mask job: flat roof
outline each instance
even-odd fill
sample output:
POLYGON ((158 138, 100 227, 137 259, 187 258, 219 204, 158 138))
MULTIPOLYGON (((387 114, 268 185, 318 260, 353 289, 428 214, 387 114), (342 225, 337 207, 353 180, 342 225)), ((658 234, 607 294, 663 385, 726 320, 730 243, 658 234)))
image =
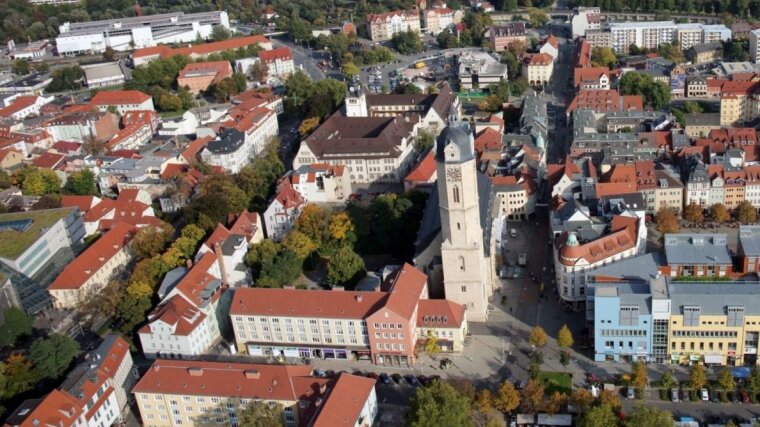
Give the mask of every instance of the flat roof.
POLYGON ((55 209, 24 212, 4 214, 0 215, 0 223, 12 221, 31 220, 31 224, 22 231, 12 228, 8 228, 0 230, 0 257, 13 260, 22 254, 49 228, 59 220, 64 218, 77 208, 59 208, 55 209))

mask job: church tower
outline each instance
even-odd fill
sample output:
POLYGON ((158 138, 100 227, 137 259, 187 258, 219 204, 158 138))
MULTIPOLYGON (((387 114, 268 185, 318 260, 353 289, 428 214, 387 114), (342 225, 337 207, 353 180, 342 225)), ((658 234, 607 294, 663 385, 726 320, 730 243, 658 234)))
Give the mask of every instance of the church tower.
POLYGON ((359 80, 355 79, 349 83, 345 98, 345 112, 347 117, 369 117, 366 96, 359 80))
POLYGON ((436 150, 437 182, 440 204, 442 242, 441 247, 445 297, 466 306, 468 320, 485 322, 491 285, 488 272, 490 264, 486 256, 483 227, 481 222, 474 143, 468 124, 463 122, 455 122, 444 129, 437 141, 436 150))

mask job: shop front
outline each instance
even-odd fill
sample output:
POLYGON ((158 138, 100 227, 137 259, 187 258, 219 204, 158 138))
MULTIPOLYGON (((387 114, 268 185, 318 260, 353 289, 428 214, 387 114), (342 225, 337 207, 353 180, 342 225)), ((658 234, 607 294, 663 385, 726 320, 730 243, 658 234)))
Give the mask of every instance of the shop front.
POLYGON ((407 355, 378 354, 375 354, 375 360, 377 365, 388 366, 395 366, 408 367, 413 363, 407 355))
POLYGON ((339 359, 344 360, 348 359, 351 352, 345 349, 313 347, 300 346, 296 347, 249 344, 247 347, 248 353, 253 356, 280 357, 289 358, 320 359, 339 359))

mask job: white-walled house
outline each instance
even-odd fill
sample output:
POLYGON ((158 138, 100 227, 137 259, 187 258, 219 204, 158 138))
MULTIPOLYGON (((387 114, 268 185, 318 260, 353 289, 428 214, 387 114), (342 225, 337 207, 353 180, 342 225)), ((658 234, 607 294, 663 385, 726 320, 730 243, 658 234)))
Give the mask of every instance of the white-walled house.
POLYGON ((307 202, 314 203, 340 203, 345 202, 351 193, 351 183, 349 175, 345 166, 341 165, 330 165, 316 163, 302 166, 296 170, 287 172, 283 179, 287 180, 290 184, 307 202))
POLYGON ((302 195, 291 186, 286 184, 281 187, 277 194, 267 208, 264 214, 264 219, 268 238, 277 241, 281 240, 285 235, 291 231, 306 202, 302 195))

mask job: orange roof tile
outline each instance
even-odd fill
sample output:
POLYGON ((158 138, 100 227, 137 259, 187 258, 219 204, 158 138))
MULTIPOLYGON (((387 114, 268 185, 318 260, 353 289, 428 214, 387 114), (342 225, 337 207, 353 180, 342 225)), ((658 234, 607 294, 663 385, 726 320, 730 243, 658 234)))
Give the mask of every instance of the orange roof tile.
POLYGON ((324 402, 311 425, 313 427, 354 427, 367 401, 375 386, 375 380, 369 378, 343 373, 338 378, 326 397, 326 401, 324 402))
POLYGON ((118 223, 90 246, 75 259, 67 265, 50 286, 49 289, 53 290, 68 289, 78 289, 105 265, 109 260, 126 246, 134 235, 136 231, 135 227, 122 223, 118 223))
POLYGON ((431 149, 420 162, 416 164, 404 180, 410 182, 421 182, 425 183, 431 180, 436 172, 436 164, 433 153, 431 149))
POLYGON ((461 327, 465 316, 465 306, 452 301, 436 299, 437 300, 425 299, 419 302, 417 317, 417 327, 448 328, 457 328, 461 327))
POLYGON ((149 95, 137 90, 114 90, 112 91, 100 91, 95 94, 91 101, 91 104, 96 105, 112 105, 135 104, 140 104, 152 98, 149 95))
POLYGON ((281 47, 276 49, 260 51, 258 56, 260 60, 266 63, 271 63, 277 61, 277 60, 284 61, 292 60, 293 58, 291 50, 287 47, 281 47))

